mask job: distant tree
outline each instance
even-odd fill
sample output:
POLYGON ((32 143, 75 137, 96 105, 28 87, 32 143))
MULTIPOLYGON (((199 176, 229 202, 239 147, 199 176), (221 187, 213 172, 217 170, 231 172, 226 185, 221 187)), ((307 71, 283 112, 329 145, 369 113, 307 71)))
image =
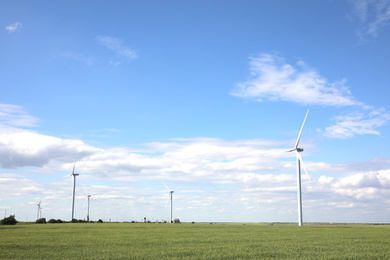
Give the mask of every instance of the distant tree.
POLYGON ((19 222, 15 219, 15 215, 10 215, 9 217, 5 218, 0 221, 0 225, 14 225, 19 222))
POLYGON ((57 219, 51 219, 47 222, 50 223, 62 223, 64 222, 60 219, 55 220, 57 219))
POLYGON ((103 223, 103 221, 104 220, 100 219, 96 222, 99 223, 103 223))
POLYGON ((36 220, 36 223, 41 224, 46 224, 46 218, 40 218, 36 220))

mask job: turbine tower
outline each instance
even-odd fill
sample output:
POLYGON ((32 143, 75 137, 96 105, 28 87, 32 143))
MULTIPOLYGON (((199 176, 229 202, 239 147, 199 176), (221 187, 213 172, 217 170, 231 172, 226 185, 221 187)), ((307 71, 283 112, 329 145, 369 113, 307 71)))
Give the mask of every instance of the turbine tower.
POLYGON ((74 163, 73 171, 72 172, 69 176, 73 176, 73 189, 72 206, 72 211, 71 222, 74 218, 74 210, 75 194, 76 180, 76 176, 79 176, 79 174, 74 172, 75 168, 75 164, 77 163, 74 163))
POLYGON ((87 217, 87 222, 89 222, 89 214, 90 204, 90 200, 91 194, 88 194, 87 196, 88 202, 87 217))
POLYGON ((172 218, 173 202, 173 194, 175 190, 180 189, 180 187, 172 190, 166 185, 164 181, 163 182, 163 183, 169 192, 170 194, 170 220, 172 224, 173 222, 172 218))
POLYGON ((298 147, 303 128, 307 117, 309 112, 309 110, 308 110, 305 117, 302 125, 295 145, 293 149, 288 150, 287 152, 294 152, 295 150, 297 165, 297 185, 298 205, 298 225, 301 226, 303 225, 302 214, 302 203, 301 184, 301 166, 305 171, 310 180, 310 178, 304 165, 303 162, 300 152, 303 152, 304 149, 298 147))

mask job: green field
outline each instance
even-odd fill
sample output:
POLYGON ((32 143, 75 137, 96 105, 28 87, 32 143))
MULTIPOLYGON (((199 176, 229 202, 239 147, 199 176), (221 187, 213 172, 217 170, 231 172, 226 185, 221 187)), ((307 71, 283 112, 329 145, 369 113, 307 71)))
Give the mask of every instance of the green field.
POLYGON ((288 259, 390 259, 390 226, 386 225, 308 225, 301 227, 293 225, 243 224, 169 224, 147 223, 74 223, 52 224, 19 224, 12 226, 0 226, 0 259, 184 259, 263 259, 267 258, 288 259))

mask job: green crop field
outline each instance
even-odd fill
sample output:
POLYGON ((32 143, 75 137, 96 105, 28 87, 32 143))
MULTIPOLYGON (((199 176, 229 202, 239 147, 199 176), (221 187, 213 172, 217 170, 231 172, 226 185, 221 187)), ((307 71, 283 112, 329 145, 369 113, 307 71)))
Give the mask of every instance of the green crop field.
POLYGON ((308 225, 301 227, 293 225, 243 224, 169 224, 147 223, 79 223, 45 224, 19 224, 12 226, 0 226, 0 259, 187 259, 264 259, 268 258, 285 259, 390 259, 390 226, 386 225, 308 225))

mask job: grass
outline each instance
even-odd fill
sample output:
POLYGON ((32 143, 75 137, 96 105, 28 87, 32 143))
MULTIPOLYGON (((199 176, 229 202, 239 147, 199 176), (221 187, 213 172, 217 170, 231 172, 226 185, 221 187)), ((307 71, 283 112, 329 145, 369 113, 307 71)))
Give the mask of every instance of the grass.
POLYGON ((384 225, 322 225, 308 225, 301 227, 293 225, 241 224, 181 224, 127 223, 65 223, 61 224, 39 224, 8 226, 0 226, 0 259, 390 259, 390 226, 384 225))

